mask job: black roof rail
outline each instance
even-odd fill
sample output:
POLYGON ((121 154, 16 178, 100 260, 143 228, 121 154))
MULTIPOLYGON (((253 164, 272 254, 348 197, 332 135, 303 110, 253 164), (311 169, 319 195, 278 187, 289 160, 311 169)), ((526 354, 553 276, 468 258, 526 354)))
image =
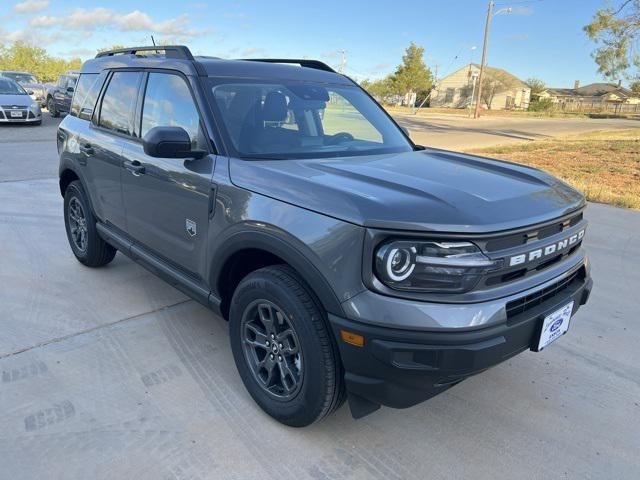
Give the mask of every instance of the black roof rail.
POLYGON ((318 60, 300 59, 283 59, 261 58, 254 58, 250 59, 240 59, 246 61, 250 61, 270 63, 297 64, 303 67, 326 71, 329 72, 336 73, 335 70, 325 63, 318 60))
POLYGON ((164 51, 166 58, 179 59, 194 61, 194 58, 189 48, 183 45, 170 45, 166 46, 151 46, 131 47, 100 52, 97 54, 95 58, 107 57, 122 54, 135 54, 139 52, 153 52, 155 51, 160 52, 164 51))

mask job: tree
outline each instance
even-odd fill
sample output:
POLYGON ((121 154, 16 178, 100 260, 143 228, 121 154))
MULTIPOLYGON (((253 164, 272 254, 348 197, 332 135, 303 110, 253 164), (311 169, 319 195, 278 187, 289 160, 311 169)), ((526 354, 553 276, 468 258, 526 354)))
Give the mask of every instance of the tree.
POLYGON ((514 77, 506 72, 498 70, 488 71, 486 69, 482 81, 482 91, 481 98, 488 110, 490 110, 494 96, 499 93, 501 93, 514 88, 518 86, 518 80, 514 77))
POLYGON ((539 100, 541 93, 547 88, 543 80, 533 77, 532 77, 523 82, 531 89, 530 98, 531 102, 535 102, 539 100))
POLYGON ((412 41, 402 58, 402 62, 397 68, 392 77, 393 87, 397 94, 405 94, 411 92, 422 92, 431 90, 433 79, 432 73, 423 60, 424 48, 416 45, 412 41))
POLYGON ((623 0, 616 9, 611 6, 597 10, 593 19, 584 29, 589 38, 599 46, 592 55, 598 66, 598 71, 609 79, 616 79, 629 74, 629 70, 633 67, 640 70, 640 56, 637 51, 637 44, 640 37, 640 0, 623 0))
POLYGON ((412 42, 406 50, 402 58, 402 62, 396 69, 394 73, 375 81, 364 80, 360 85, 364 88, 372 95, 383 101, 393 96, 397 98, 411 92, 415 92, 419 98, 426 96, 431 89, 433 84, 433 76, 430 70, 423 61, 424 48, 418 46, 412 42))
POLYGON ((640 80, 635 80, 637 81, 632 82, 630 88, 634 94, 640 96, 640 80))
POLYGON ((66 60, 59 58, 49 56, 45 49, 40 47, 30 45, 19 41, 12 44, 10 47, 0 46, 0 70, 11 70, 26 71, 32 73, 41 81, 46 82, 55 81, 59 75, 69 70, 79 69, 81 65, 81 59, 66 60))

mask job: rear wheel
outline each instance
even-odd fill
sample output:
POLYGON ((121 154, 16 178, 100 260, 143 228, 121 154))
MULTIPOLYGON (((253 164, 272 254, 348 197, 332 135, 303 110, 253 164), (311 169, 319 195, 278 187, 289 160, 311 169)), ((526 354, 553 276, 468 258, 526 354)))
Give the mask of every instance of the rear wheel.
POLYGON ((96 227, 96 221, 81 183, 77 180, 70 183, 65 191, 64 202, 64 213, 66 232, 71 249, 78 260, 85 265, 91 267, 99 267, 110 263, 116 255, 116 249, 104 241, 98 234, 96 227))
POLYGON ((279 265, 257 270, 243 279, 235 291, 230 308, 230 339, 236 365, 245 386, 253 398, 263 410, 277 420, 289 426, 300 427, 308 425, 323 418, 341 405, 344 400, 344 390, 341 365, 336 345, 324 319, 326 314, 304 282, 289 266, 279 265))

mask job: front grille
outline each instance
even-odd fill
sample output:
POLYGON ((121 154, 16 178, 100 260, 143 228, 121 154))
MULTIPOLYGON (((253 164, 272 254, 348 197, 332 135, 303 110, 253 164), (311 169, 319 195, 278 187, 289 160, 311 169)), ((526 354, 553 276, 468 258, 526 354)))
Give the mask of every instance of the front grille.
POLYGON ((507 319, 510 319, 531 309, 554 297, 567 288, 574 282, 584 279, 585 273, 584 266, 567 277, 541 290, 515 300, 508 302, 506 306, 507 319))
POLYGON ((5 119, 5 116, 3 112, 1 110, 0 112, 0 119, 5 119))
POLYGON ((488 252, 492 252, 511 248, 521 246, 536 240, 541 240, 563 231, 579 223, 583 218, 583 213, 581 212, 565 220, 556 222, 550 225, 543 227, 533 228, 529 230, 515 234, 504 236, 487 241, 485 247, 488 252))
POLYGON ((15 120, 26 119, 27 117, 27 110, 25 109, 15 109, 11 107, 13 106, 6 106, 4 105, 2 106, 5 111, 5 116, 7 120, 15 120), (21 116, 13 116, 11 112, 19 112, 21 116))

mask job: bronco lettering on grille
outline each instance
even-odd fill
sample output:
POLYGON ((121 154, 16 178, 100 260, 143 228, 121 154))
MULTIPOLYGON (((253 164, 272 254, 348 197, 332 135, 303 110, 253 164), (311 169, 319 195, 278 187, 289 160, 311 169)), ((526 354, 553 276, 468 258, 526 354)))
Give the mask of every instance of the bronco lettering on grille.
POLYGON ((515 266, 551 255, 555 253, 558 253, 565 249, 574 245, 584 237, 585 231, 584 229, 577 233, 557 242, 535 250, 522 254, 517 255, 510 257, 509 266, 515 266))

